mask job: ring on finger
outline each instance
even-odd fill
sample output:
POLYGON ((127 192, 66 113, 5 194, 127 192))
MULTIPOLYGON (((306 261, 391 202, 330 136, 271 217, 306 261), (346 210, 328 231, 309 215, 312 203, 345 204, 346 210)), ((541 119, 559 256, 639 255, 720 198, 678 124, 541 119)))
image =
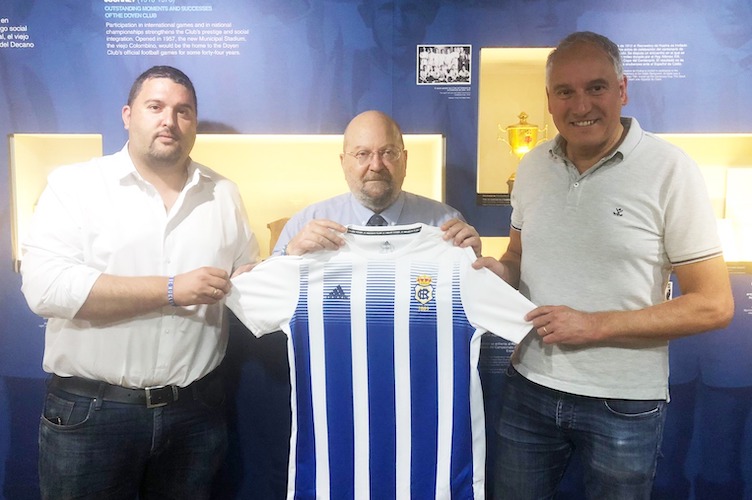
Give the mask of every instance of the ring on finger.
POLYGON ((217 297, 219 290, 220 289, 214 288, 214 290, 212 294, 212 297, 215 298, 217 297))
POLYGON ((547 330, 546 326, 543 326, 542 328, 544 333, 547 334, 548 334, 548 330, 547 330))

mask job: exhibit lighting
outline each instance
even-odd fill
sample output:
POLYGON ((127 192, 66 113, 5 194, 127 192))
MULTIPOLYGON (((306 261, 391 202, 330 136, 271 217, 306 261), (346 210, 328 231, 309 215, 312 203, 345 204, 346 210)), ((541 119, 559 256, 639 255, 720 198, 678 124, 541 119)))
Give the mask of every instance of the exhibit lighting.
MULTIPOLYGON (((547 129, 546 125, 542 130, 536 125, 527 123, 528 114, 523 111, 518 115, 519 121, 518 123, 504 127, 498 124, 498 134, 497 139, 505 143, 510 147, 510 151, 521 160, 523 156, 539 143, 546 139, 547 129), (541 139, 538 139, 539 132, 541 132, 541 139)), ((509 188, 509 193, 511 194, 515 177, 515 172, 513 172, 507 181, 509 188)))

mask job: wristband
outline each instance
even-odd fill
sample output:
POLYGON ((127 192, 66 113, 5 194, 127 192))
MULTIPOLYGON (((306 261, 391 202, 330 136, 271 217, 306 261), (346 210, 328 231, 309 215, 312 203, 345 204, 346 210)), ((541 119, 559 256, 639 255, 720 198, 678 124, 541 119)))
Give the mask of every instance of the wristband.
POLYGON ((167 292, 167 296, 169 304, 174 307, 178 307, 174 299, 174 276, 170 276, 168 280, 167 292))

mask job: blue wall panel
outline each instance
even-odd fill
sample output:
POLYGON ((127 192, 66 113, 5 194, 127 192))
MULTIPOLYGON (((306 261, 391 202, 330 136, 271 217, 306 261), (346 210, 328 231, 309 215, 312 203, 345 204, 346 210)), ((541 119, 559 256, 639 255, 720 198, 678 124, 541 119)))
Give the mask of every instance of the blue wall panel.
MULTIPOLYGON (((752 132, 752 116, 746 104, 752 101, 752 8, 749 1, 696 2, 505 0, 428 1, 268 0, 229 1, 207 0, 4 0, 0 6, 0 138, 15 132, 103 133, 105 153, 115 152, 127 138, 119 115, 132 80, 154 63, 181 67, 196 83, 202 130, 247 133, 341 133, 348 120, 361 110, 377 108, 393 115, 407 132, 440 132, 447 137, 447 198, 484 235, 506 235, 509 228, 509 208, 476 205, 478 53, 485 46, 551 46, 571 30, 586 29, 603 32, 622 46, 628 61, 630 102, 624 112, 637 117, 645 129, 657 132, 752 132), (416 85, 417 44, 472 45, 471 85, 416 85)), ((678 491, 683 481, 707 470, 707 483, 739 484, 749 479, 750 447, 738 437, 747 427, 752 383, 747 373, 706 375, 721 363, 748 365, 749 349, 739 347, 732 335, 750 336, 749 273, 734 281, 737 301, 745 306, 730 329, 737 333, 710 334, 677 342, 672 351, 672 400, 666 449, 676 467, 661 466, 658 484, 678 491), (724 344, 736 358, 713 359, 706 348, 724 344)), ((43 322, 29 311, 20 292, 20 278, 11 270, 9 198, 0 196, 0 462, 0 481, 5 498, 36 498, 36 429, 44 391, 42 363, 43 322)), ((285 442, 286 394, 284 343, 277 339, 254 340, 238 327, 233 333, 234 347, 226 367, 237 390, 233 411, 235 444, 217 490, 217 498, 270 498, 271 485, 284 480, 285 442)), ((0 141, 0 189, 8 194, 7 141, 0 141)), ((504 350, 485 349, 487 356, 504 350)), ((494 380, 493 369, 484 378, 494 380)))

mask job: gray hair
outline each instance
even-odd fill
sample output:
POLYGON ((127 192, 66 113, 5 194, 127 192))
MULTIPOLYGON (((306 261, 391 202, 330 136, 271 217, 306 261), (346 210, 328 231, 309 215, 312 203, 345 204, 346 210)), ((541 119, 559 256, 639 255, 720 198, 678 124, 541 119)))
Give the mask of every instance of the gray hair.
POLYGON ((546 85, 548 85, 550 75, 552 67, 559 52, 572 47, 578 44, 588 44, 596 47, 602 50, 611 59, 617 77, 620 81, 624 76, 622 60, 618 46, 608 38, 602 35, 589 31, 573 32, 558 43, 556 48, 549 53, 546 63, 546 85))

